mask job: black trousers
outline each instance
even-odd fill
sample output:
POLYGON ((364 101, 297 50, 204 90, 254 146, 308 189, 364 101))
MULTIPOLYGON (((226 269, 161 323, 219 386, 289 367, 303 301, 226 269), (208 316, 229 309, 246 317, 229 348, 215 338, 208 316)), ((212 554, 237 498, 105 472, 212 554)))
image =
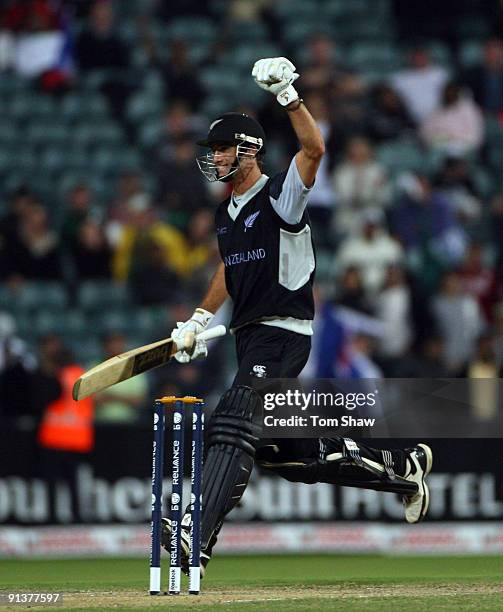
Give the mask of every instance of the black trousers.
MULTIPOLYGON (((255 324, 241 328, 236 334, 236 344, 238 363, 238 370, 232 385, 252 385, 254 377, 281 378, 297 378, 307 362, 311 347, 311 337, 263 324, 255 324)), ((274 458, 278 461, 290 461, 315 458, 319 456, 320 444, 317 438, 282 438, 273 440, 274 445, 279 449, 274 458)), ((379 463, 383 462, 380 450, 359 442, 361 455, 379 463)), ((404 453, 401 449, 390 449, 399 475, 405 472, 404 453)), ((342 451, 342 440, 333 439, 331 452, 342 451)), ((272 441, 263 439, 260 446, 265 446, 272 441)), ((259 448, 257 456, 262 454, 259 448)))
MULTIPOLYGON (((238 370, 233 382, 233 386, 240 385, 252 386, 253 379, 257 377, 278 378, 297 378, 307 362, 311 347, 311 337, 268 325, 258 324, 252 324, 244 327, 236 332, 236 347, 238 363, 238 370)), ((317 439, 284 438, 274 440, 274 444, 280 449, 279 457, 292 460, 317 456, 319 444, 317 439)))

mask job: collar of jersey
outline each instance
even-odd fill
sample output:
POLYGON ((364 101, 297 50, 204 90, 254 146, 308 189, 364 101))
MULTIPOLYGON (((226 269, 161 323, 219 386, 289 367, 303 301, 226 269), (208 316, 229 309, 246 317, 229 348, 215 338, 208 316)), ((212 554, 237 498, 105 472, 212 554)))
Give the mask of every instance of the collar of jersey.
POLYGON ((261 176, 253 186, 244 193, 239 195, 232 193, 228 207, 228 213, 232 220, 235 221, 241 211, 244 207, 265 185, 269 177, 263 173, 261 176))

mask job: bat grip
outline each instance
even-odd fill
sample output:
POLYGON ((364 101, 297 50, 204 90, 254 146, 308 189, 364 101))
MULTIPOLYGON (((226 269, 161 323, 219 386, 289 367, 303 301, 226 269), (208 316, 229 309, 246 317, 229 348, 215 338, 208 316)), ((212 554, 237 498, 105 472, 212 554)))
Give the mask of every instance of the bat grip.
POLYGON ((187 332, 184 337, 183 344, 181 347, 178 343, 177 346, 178 350, 184 350, 190 354, 193 349, 196 340, 203 340, 207 341, 225 335, 227 330, 224 325, 218 325, 203 331, 196 336, 193 332, 187 332))

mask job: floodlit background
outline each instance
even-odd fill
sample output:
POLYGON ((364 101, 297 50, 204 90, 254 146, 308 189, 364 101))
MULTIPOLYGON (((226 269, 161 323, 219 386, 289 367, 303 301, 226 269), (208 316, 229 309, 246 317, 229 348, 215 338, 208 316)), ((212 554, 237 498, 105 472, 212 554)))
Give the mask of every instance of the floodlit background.
MULTIPOLYGON (((211 410, 232 378, 234 359, 232 338, 213 343, 207 361, 181 366, 173 364, 115 387, 75 407, 68 393, 78 373, 110 356, 168 335, 176 321, 186 320, 202 296, 218 260, 213 230, 213 210, 228 193, 225 184, 209 185, 197 169, 195 141, 219 113, 238 110, 257 116, 268 136, 265 172, 271 175, 286 168, 297 146, 286 112, 251 80, 251 67, 258 58, 282 55, 294 61, 300 74, 297 87, 324 134, 327 150, 308 204, 317 242, 316 333, 306 374, 327 377, 499 377, 503 359, 503 181, 503 10, 499 1, 331 0, 95 1, 7 0, 0 3, 0 518, 0 556, 31 554, 147 554, 150 509, 151 403, 159 394, 202 394, 211 410), (56 411, 74 428, 65 440, 54 439, 46 423, 56 411)), ((436 458, 432 484, 431 524, 409 539, 400 502, 390 495, 327 486, 299 486, 256 474, 221 543, 223 551, 276 550, 382 550, 502 552, 502 473, 498 440, 432 442, 436 458)), ((479 401, 481 420, 502 410, 497 392, 479 401)))

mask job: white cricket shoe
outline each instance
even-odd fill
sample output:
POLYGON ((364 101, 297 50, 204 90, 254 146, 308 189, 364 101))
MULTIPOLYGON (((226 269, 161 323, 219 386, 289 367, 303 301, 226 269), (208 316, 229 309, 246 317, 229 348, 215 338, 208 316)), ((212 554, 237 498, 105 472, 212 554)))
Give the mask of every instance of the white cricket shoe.
POLYGON ((421 444, 407 450, 408 454, 406 460, 406 473, 403 477, 408 481, 417 483, 418 491, 413 495, 403 497, 405 509, 405 515, 407 522, 412 524, 420 522, 426 514, 428 509, 430 494, 425 479, 432 469, 433 457, 431 449, 427 444, 421 444))

